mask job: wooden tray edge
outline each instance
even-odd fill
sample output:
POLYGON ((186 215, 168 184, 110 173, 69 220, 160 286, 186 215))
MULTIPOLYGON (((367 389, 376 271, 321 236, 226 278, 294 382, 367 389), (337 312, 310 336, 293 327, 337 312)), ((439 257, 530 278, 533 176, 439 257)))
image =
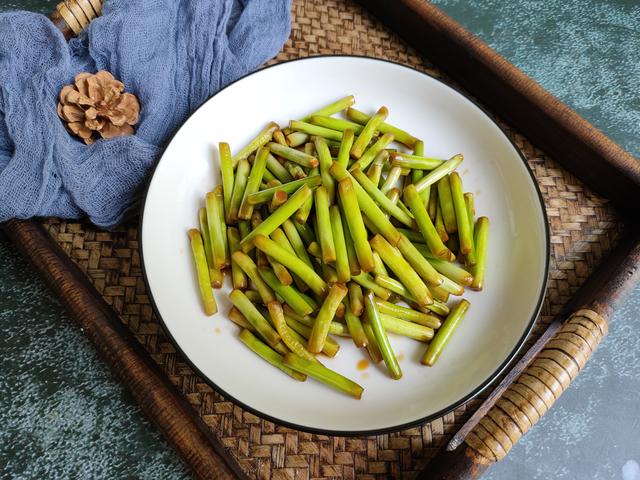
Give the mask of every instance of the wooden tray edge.
POLYGON ((11 220, 0 225, 8 237, 29 261, 58 298, 76 323, 93 344, 100 355, 118 378, 128 389, 147 416, 156 424, 199 478, 230 480, 236 478, 248 478, 183 396, 162 371, 85 276, 55 242, 39 223, 32 220, 11 220))
POLYGON ((425 56, 490 110, 516 128, 536 146, 542 149, 596 192, 611 201, 620 212, 636 220, 633 201, 640 198, 640 161, 627 152, 519 69, 439 9, 425 0, 357 0, 419 52, 425 56))

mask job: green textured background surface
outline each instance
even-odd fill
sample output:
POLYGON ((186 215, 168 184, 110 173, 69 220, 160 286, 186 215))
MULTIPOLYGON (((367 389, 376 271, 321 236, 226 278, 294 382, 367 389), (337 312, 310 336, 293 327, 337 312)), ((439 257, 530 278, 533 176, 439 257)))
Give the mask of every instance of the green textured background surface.
MULTIPOLYGON (((189 478, 183 464, 106 369, 82 333, 68 320, 59 303, 4 238, 0 236, 0 347, 2 363, 0 385, 0 478, 189 478)), ((555 0, 438 0, 434 2, 636 156, 640 156, 640 8, 637 1, 555 0)), ((635 324, 640 313, 640 287, 618 312, 610 333, 583 373, 546 416, 485 478, 495 480, 530 479, 609 479, 640 480, 640 344, 635 324)), ((0 11, 21 8, 48 14, 58 0, 0 0, 0 11)))

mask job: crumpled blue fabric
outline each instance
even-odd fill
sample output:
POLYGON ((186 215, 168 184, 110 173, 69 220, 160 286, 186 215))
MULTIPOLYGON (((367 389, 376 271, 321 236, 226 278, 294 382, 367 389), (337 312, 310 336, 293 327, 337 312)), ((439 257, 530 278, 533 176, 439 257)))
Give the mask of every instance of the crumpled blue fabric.
POLYGON ((290 32, 290 0, 106 0, 102 16, 93 21, 85 34, 68 42, 46 17, 28 12, 0 14, 0 221, 37 216, 82 217, 86 215, 95 225, 109 227, 118 224, 133 205, 151 168, 171 135, 192 111, 218 90, 256 68, 279 51, 290 32), (69 133, 56 113, 58 94, 64 85, 72 83, 76 74, 83 71, 93 72, 108 70, 139 98, 141 106, 140 119, 134 135, 106 140, 87 145, 69 133))

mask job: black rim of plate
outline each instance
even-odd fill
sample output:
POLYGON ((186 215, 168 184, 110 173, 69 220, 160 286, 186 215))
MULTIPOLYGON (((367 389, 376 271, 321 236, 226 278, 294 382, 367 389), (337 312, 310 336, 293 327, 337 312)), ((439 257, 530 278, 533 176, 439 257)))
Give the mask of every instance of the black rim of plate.
POLYGON ((144 192, 139 223, 141 267, 148 294, 154 311, 168 336, 191 368, 215 390, 228 399, 242 408, 264 419, 283 426, 306 432, 334 436, 363 436, 376 435, 399 431, 420 425, 441 417, 463 405, 478 395, 505 370, 522 347, 530 334, 541 309, 547 288, 550 258, 550 234, 547 215, 543 198, 537 182, 522 153, 488 111, 473 98, 436 77, 412 67, 393 61, 358 55, 318 55, 289 60, 261 68, 238 79, 223 88, 206 100, 184 120, 183 124, 173 133, 163 149, 162 154, 150 173, 144 192), (283 419, 273 417, 246 404, 221 388, 198 368, 191 361, 174 337, 160 313, 150 288, 144 259, 142 234, 144 221, 144 213, 150 188, 156 169, 162 160, 165 150, 191 117, 204 105, 221 92, 244 79, 268 69, 281 67, 289 63, 311 61, 321 58, 355 58, 395 65, 429 77, 461 95, 483 112, 486 116, 502 133, 512 146, 523 163, 537 194, 544 222, 546 255, 543 280, 536 305, 525 331, 505 360, 501 363, 495 371, 468 394, 440 411, 403 424, 368 430, 333 430, 311 427, 290 422, 283 419))

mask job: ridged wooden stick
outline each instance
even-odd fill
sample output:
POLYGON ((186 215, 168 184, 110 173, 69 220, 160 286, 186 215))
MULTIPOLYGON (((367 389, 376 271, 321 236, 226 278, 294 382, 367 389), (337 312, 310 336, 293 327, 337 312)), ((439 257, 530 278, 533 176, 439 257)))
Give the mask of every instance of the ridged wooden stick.
POLYGON ((616 304, 630 292, 640 279, 640 234, 632 231, 590 277, 537 341, 511 369, 506 376, 451 440, 447 446, 439 452, 419 478, 425 480, 476 479, 491 465, 503 458, 524 433, 546 412, 577 375, 605 335, 616 304), (538 413, 532 424, 531 416, 534 411, 538 413))

